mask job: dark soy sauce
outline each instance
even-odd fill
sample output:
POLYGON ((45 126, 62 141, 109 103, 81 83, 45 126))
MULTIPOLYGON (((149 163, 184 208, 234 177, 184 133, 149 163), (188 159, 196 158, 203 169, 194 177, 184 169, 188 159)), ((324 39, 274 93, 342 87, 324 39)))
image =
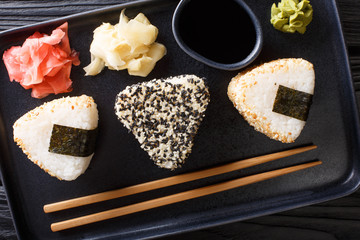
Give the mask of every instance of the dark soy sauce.
POLYGON ((234 0, 192 0, 185 5, 179 19, 180 23, 179 33, 185 43, 194 51, 206 58, 219 63, 229 64, 239 62, 248 56, 254 48, 256 40, 256 34, 254 26, 250 17, 246 11, 234 0))

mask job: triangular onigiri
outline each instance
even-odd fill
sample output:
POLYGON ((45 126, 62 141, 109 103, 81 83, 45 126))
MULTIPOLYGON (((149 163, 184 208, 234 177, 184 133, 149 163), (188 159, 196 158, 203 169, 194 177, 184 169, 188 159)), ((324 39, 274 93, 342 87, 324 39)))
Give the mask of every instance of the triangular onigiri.
POLYGON ((51 175, 56 177, 61 180, 74 180, 86 170, 91 160, 93 153, 88 156, 83 157, 54 153, 49 151, 50 140, 52 136, 54 126, 56 125, 83 130, 92 130, 97 128, 98 124, 98 113, 96 104, 92 98, 85 95, 78 97, 68 97, 54 100, 46 103, 30 111, 18 119, 13 125, 14 141, 18 144, 29 159, 51 175))
POLYGON ((134 135, 141 145, 141 148, 147 152, 156 165, 162 168, 173 169, 180 167, 191 152, 193 141, 201 122, 205 115, 205 111, 209 103, 210 99, 209 91, 202 79, 194 75, 180 75, 182 76, 173 77, 166 79, 158 79, 129 86, 119 93, 116 99, 115 108, 116 114, 125 127, 129 129, 134 135))
POLYGON ((261 132, 273 139, 286 143, 294 142, 301 132, 305 125, 310 106, 315 84, 315 76, 313 64, 301 58, 289 58, 272 61, 242 72, 233 78, 228 87, 228 97, 233 103, 235 107, 240 113, 256 130, 261 132))

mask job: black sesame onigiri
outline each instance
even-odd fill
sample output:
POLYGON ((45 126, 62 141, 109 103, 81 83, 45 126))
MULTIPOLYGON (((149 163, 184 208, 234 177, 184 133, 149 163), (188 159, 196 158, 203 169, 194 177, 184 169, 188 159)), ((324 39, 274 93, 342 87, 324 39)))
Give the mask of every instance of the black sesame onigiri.
POLYGON ((160 167, 172 170, 181 166, 189 155, 193 145, 194 138, 205 115, 205 112, 210 100, 210 94, 204 80, 194 75, 180 75, 182 76, 171 77, 167 79, 156 79, 146 82, 135 84, 127 87, 117 95, 115 105, 115 112, 119 119, 127 129, 131 131, 139 142, 141 146, 149 155, 156 165, 160 167))

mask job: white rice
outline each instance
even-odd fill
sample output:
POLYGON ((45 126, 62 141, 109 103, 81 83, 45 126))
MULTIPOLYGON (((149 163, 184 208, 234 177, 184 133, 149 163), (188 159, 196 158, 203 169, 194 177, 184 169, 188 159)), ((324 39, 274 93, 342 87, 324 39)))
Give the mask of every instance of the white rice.
POLYGON ((14 140, 22 149, 29 159, 51 175, 56 177, 61 180, 74 180, 86 170, 91 160, 93 154, 87 157, 78 157, 53 153, 48 151, 53 125, 56 124, 64 126, 89 130, 95 129, 98 125, 98 115, 97 106, 93 99, 85 95, 78 97, 68 97, 55 100, 46 103, 30 111, 17 120, 13 125, 14 133, 14 140))
POLYGON ((314 94, 315 76, 313 65, 309 62, 302 59, 294 59, 281 59, 266 63, 257 67, 241 73, 232 79, 228 88, 228 96, 236 108, 242 115, 256 130, 261 132, 273 139, 288 143, 293 142, 300 134, 306 122, 274 112, 272 110, 277 91, 280 85, 310 94, 314 94))

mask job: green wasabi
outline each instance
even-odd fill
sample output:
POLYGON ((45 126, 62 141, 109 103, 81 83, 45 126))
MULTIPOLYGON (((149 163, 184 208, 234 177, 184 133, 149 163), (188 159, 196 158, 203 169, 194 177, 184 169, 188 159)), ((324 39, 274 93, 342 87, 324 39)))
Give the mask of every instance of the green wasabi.
POLYGON ((271 9, 271 18, 270 23, 278 30, 284 32, 295 33, 296 31, 302 34, 306 32, 306 26, 309 25, 312 20, 313 13, 313 9, 311 5, 309 0, 303 0, 299 2, 299 0, 283 0, 278 3, 278 7, 274 2, 271 9))

